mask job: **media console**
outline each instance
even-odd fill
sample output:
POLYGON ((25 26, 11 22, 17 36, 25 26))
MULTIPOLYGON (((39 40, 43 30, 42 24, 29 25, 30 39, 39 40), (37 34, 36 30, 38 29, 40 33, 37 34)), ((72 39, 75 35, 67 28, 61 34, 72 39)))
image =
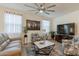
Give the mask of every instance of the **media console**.
POLYGON ((55 36, 55 40, 59 42, 62 42, 62 39, 68 39, 68 40, 73 38, 73 37, 75 34, 75 23, 69 23, 67 24, 61 24, 57 25, 57 34, 55 36))
POLYGON ((71 40, 72 39, 74 35, 66 35, 56 34, 54 37, 56 38, 53 40, 60 42, 62 42, 62 39, 66 39, 71 40))

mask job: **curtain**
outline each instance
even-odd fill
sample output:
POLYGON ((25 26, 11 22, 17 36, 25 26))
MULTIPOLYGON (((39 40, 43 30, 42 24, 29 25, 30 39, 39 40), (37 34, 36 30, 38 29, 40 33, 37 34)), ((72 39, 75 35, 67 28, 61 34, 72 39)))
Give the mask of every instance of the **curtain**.
POLYGON ((50 29, 50 21, 44 20, 43 20, 42 19, 41 28, 45 33, 49 33, 50 29))
POLYGON ((22 16, 20 15, 13 14, 9 13, 5 13, 5 33, 21 33, 22 31, 22 16))

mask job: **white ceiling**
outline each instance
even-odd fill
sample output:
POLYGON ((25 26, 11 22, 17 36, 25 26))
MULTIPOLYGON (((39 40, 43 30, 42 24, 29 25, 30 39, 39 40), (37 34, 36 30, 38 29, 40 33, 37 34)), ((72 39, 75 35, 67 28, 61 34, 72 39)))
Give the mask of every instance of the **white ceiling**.
MULTIPOLYGON (((61 16, 67 13, 69 13, 74 11, 79 10, 79 3, 56 3, 56 6, 49 9, 55 10, 55 12, 51 13, 49 14, 51 15, 42 14, 42 16, 52 17, 56 17, 61 16)), ((33 14, 36 13, 28 10, 34 10, 32 8, 26 7, 24 5, 25 3, 0 3, 0 6, 11 8, 15 9, 26 12, 27 13, 31 13, 33 14)), ((36 7, 33 3, 26 3, 28 5, 36 7)), ((46 6, 49 6, 53 4, 54 3, 49 4, 51 3, 46 3, 46 6)))

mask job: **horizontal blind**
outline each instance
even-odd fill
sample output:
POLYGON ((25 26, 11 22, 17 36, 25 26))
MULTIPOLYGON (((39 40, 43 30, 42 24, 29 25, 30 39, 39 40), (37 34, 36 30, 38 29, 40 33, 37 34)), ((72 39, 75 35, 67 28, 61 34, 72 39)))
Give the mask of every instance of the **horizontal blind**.
POLYGON ((5 32, 8 33, 21 33, 22 29, 22 16, 13 14, 7 13, 5 13, 5 32))
POLYGON ((50 29, 50 22, 46 20, 42 20, 41 28, 45 33, 49 33, 50 29))

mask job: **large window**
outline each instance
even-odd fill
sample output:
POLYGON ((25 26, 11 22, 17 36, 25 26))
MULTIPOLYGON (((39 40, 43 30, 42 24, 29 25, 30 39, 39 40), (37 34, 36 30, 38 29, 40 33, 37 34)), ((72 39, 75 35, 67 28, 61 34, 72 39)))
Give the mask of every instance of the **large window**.
POLYGON ((22 29, 22 16, 13 14, 7 13, 5 13, 5 32, 8 33, 21 33, 22 29))
POLYGON ((50 29, 50 21, 44 20, 43 20, 42 19, 41 28, 45 33, 49 33, 50 29))

